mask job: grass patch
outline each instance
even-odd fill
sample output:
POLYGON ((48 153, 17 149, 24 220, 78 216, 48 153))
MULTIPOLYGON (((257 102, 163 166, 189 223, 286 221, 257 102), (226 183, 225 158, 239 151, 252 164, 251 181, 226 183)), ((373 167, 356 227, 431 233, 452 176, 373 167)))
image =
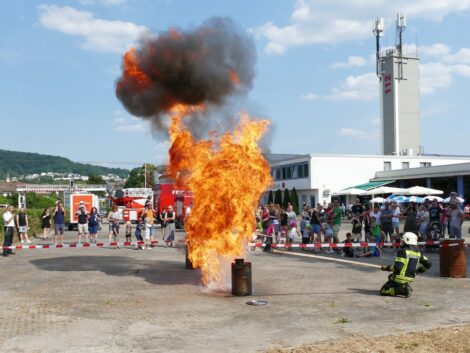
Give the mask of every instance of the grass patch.
POLYGON ((352 322, 348 319, 343 317, 340 318, 334 323, 339 324, 344 324, 352 322))

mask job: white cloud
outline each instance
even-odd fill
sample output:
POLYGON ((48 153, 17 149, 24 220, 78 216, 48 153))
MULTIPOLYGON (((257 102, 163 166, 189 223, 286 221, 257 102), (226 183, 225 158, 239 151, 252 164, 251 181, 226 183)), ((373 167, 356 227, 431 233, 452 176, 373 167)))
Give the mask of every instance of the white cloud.
POLYGON ((83 5, 93 5, 96 3, 101 3, 105 5, 109 5, 111 6, 124 4, 128 1, 126 0, 79 0, 79 3, 83 5))
POLYGON ((377 98, 379 94, 379 82, 375 73, 366 73, 366 74, 355 76, 349 76, 342 82, 339 85, 332 88, 330 94, 324 95, 318 95, 314 93, 310 93, 299 96, 300 100, 310 100, 323 99, 337 101, 369 101, 377 98))
POLYGON ((304 100, 316 100, 320 98, 320 96, 314 93, 306 93, 308 94, 304 94, 299 97, 299 99, 304 100))
POLYGON ((345 62, 337 62, 330 64, 329 68, 336 69, 345 68, 358 67, 363 66, 367 64, 367 60, 364 58, 360 56, 349 56, 347 61, 345 62))
POLYGON ((366 131, 364 131, 352 128, 342 128, 336 132, 338 135, 342 136, 351 137, 364 140, 372 140, 377 139, 378 135, 378 130, 366 131))
MULTIPOLYGON (((432 58, 435 61, 420 63, 420 90, 423 95, 432 94, 439 90, 448 89, 452 84, 455 77, 470 77, 470 48, 462 48, 453 53, 448 46, 439 43, 428 46, 420 46, 418 52, 425 57, 432 58)), ((332 88, 330 94, 326 95, 319 95, 312 93, 304 94, 299 97, 302 100, 326 99, 337 101, 355 100, 356 101, 369 101, 375 99, 379 96, 379 82, 374 72, 356 76, 349 76, 342 82, 338 85, 332 88)), ((347 63, 335 63, 329 67, 347 67, 348 63, 354 62, 350 56, 347 63)), ((415 53, 417 48, 413 45, 406 45, 405 48, 408 53, 415 53)), ((362 58, 366 64, 366 60, 362 58)))
POLYGON ((470 48, 462 48, 456 52, 452 54, 450 52, 447 56, 446 54, 443 58, 443 61, 450 63, 466 64, 470 64, 470 48))
POLYGON ((283 54, 291 47, 321 43, 333 43, 358 39, 371 38, 371 31, 372 19, 379 15, 384 16, 388 25, 394 23, 397 12, 404 12, 411 18, 421 18, 439 21, 449 14, 470 10, 470 0, 416 0, 412 1, 404 0, 396 0, 392 2, 385 0, 333 0, 329 1, 321 0, 297 0, 290 18, 290 23, 284 26, 276 25, 271 21, 253 30, 258 37, 268 40, 264 51, 270 54, 283 54))
POLYGON ((367 74, 356 76, 349 76, 338 86, 334 87, 329 95, 325 97, 325 98, 337 101, 351 100, 362 101, 369 101, 377 98, 379 91, 379 82, 375 73, 365 73, 367 74))
POLYGON ((126 114, 121 111, 115 111, 113 115, 114 115, 114 126, 115 130, 120 132, 137 133, 150 133, 151 128, 148 122, 133 116, 126 114))
POLYGON ((450 49, 447 45, 440 43, 435 43, 435 44, 428 46, 419 46, 418 50, 420 55, 426 56, 429 57, 441 57, 450 53, 450 49))
POLYGON ((425 63, 420 64, 420 82, 421 92, 424 94, 430 94, 439 89, 446 89, 450 87, 455 76, 470 77, 470 48, 462 48, 453 53, 450 50, 446 45, 437 44, 427 47, 437 49, 434 51, 430 50, 431 56, 434 56, 437 61, 433 62, 425 63))
POLYGON ((440 63, 434 63, 420 64, 420 89, 422 94, 429 94, 434 93, 438 89, 445 89, 449 87, 453 81, 452 73, 452 69, 450 66, 440 63))
POLYGON ((77 10, 71 7, 61 7, 53 5, 41 5, 38 7, 39 13, 39 21, 42 26, 48 29, 58 31, 69 35, 73 35, 83 37, 85 41, 82 46, 86 49, 107 52, 122 52, 127 49, 141 36, 148 32, 146 27, 137 25, 131 22, 115 21, 111 21, 95 18, 93 14, 89 12, 77 10))

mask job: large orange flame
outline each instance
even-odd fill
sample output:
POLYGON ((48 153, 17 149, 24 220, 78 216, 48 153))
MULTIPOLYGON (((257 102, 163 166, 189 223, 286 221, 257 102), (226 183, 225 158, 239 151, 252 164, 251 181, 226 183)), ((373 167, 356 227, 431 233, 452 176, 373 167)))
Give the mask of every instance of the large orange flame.
POLYGON ((123 78, 122 76, 123 83, 127 81, 131 81, 137 90, 144 90, 148 88, 151 84, 150 80, 144 72, 142 71, 137 62, 136 55, 136 48, 132 48, 124 54, 123 61, 123 78))
POLYGON ((240 122, 233 133, 227 133, 215 139, 196 142, 183 123, 185 116, 193 110, 203 108, 178 105, 171 111, 170 138, 171 142, 169 174, 176 179, 177 185, 190 189, 194 196, 193 208, 185 226, 190 259, 195 267, 201 268, 203 285, 221 284, 223 278, 221 259, 232 260, 236 257, 243 255, 245 244, 255 229, 254 211, 261 195, 271 183, 270 169, 268 163, 263 157, 257 143, 269 125, 269 120, 251 120, 248 115, 242 113, 240 122))

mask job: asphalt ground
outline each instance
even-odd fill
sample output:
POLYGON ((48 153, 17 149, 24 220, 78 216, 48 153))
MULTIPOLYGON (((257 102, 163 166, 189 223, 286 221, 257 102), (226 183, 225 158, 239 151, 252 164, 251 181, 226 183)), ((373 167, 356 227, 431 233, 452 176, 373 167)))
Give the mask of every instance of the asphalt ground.
MULTIPOLYGON (((378 296, 378 291, 387 278, 387 273, 363 266, 292 255, 297 251, 269 254, 258 249, 246 255, 252 263, 254 295, 249 297, 235 297, 223 292, 213 293, 201 287, 199 270, 185 270, 184 232, 177 232, 176 248, 167 248, 160 244, 151 250, 94 248, 17 250, 16 255, 0 259, 0 352, 262 352, 270 348, 299 346, 320 341, 341 339, 355 335, 378 336, 431 329, 435 327, 470 324, 470 280, 439 277, 439 255, 437 249, 427 254, 433 263, 433 268, 413 283, 413 295, 407 299, 378 296), (253 298, 269 301, 266 306, 250 306, 245 303, 253 298)), ((381 258, 351 259, 362 263, 391 264, 394 257, 391 249, 386 249, 381 258)), ((66 232, 66 242, 75 239, 75 232, 66 232)), ((467 248, 467 270, 469 274, 470 255, 467 248)), ((341 237, 350 227, 346 224, 341 231, 341 237)), ((324 256, 330 258, 344 259, 335 254, 324 256)), ((99 240, 107 238, 103 232, 99 240)))

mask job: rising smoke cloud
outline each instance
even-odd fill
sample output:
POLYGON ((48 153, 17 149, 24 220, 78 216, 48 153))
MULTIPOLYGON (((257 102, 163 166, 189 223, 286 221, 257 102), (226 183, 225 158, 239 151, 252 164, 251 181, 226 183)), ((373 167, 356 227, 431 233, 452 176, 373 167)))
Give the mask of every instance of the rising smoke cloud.
POLYGON ((137 47, 126 53, 123 60, 122 75, 116 83, 116 94, 128 111, 133 115, 150 120, 154 132, 167 133, 168 125, 166 114, 172 106, 179 103, 187 105, 205 105, 206 109, 185 122, 196 137, 201 138, 211 128, 231 128, 233 124, 232 114, 228 113, 231 98, 244 95, 252 87, 256 57, 256 52, 253 40, 230 19, 215 17, 207 20, 200 26, 189 30, 171 29, 156 36, 142 38, 137 47))

